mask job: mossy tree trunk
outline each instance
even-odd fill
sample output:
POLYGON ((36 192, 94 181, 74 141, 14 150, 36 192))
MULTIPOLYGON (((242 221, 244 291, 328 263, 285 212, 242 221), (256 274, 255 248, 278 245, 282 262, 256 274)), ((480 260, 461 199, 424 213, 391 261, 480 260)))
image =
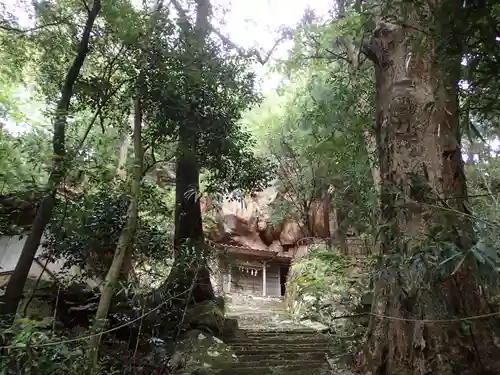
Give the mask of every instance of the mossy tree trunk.
POLYGON ((375 65, 377 92, 377 145, 380 159, 381 179, 381 219, 385 227, 381 247, 385 257, 380 267, 381 276, 376 285, 373 310, 378 316, 371 319, 363 363, 373 374, 382 375, 396 374, 415 375, 433 374, 448 375, 455 374, 468 375, 500 373, 500 354, 498 324, 495 319, 428 323, 420 320, 442 320, 490 313, 485 296, 467 260, 454 275, 437 276, 432 270, 432 257, 429 246, 431 237, 454 241, 460 246, 470 246, 470 223, 463 219, 464 205, 454 205, 455 213, 443 208, 443 203, 458 191, 466 192, 465 180, 460 173, 461 159, 456 131, 458 126, 456 89, 457 77, 451 78, 437 55, 439 42, 435 33, 437 20, 433 10, 418 5, 407 3, 405 24, 376 20, 377 26, 365 51, 375 65))

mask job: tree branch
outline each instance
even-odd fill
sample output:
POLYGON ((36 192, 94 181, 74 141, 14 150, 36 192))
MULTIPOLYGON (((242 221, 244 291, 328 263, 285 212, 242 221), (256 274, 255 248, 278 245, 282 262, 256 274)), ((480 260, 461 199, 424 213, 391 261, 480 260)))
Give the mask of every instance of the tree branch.
MULTIPOLYGON (((273 53, 282 41, 283 41, 290 37, 290 33, 286 31, 283 31, 281 36, 275 42, 271 49, 263 56, 256 49, 252 49, 246 52, 241 46, 239 46, 235 43, 228 37, 223 34, 220 30, 216 29, 213 25, 209 24, 209 31, 213 33, 218 36, 222 43, 231 49, 235 50, 241 57, 245 58, 249 58, 254 57, 259 63, 263 65, 267 63, 273 53)), ((179 14, 182 19, 187 20, 187 13, 182 7, 178 0, 172 0, 171 2, 179 14)))
POLYGON ((267 63, 273 53, 280 44, 282 42, 288 38, 287 33, 283 33, 280 38, 277 39, 271 49, 263 56, 256 49, 252 49, 248 51, 246 51, 241 47, 236 44, 218 30, 211 26, 211 31, 220 38, 223 43, 228 47, 232 49, 236 50, 241 57, 248 58, 255 57, 258 62, 263 65, 267 63))
POLYGON ((54 26, 58 26, 64 23, 70 19, 73 15, 71 15, 59 20, 42 25, 27 29, 21 29, 11 26, 7 24, 0 24, 0 29, 3 30, 20 34, 23 34, 31 32, 36 31, 49 27, 54 26))

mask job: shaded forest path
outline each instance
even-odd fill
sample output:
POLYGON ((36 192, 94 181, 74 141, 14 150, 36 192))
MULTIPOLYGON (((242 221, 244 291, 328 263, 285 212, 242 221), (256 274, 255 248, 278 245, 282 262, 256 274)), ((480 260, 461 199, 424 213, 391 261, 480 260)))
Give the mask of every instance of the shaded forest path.
POLYGON ((227 316, 238 320, 239 328, 235 336, 226 342, 234 349, 239 361, 233 365, 231 369, 226 370, 221 374, 228 375, 248 375, 253 374, 266 375, 270 374, 279 375, 314 375, 333 374, 326 359, 326 354, 331 352, 331 346, 327 336, 317 330, 293 322, 289 316, 282 298, 264 297, 252 297, 233 294, 228 296, 227 316))

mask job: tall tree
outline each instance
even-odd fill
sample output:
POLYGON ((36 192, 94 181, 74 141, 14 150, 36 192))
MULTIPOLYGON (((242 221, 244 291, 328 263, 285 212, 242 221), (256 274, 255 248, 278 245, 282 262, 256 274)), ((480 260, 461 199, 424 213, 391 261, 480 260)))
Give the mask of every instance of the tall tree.
POLYGON ((381 198, 382 221, 384 225, 382 244, 384 259, 379 270, 381 274, 376 286, 373 312, 378 315, 372 318, 365 355, 367 367, 375 374, 480 374, 494 374, 500 370, 498 335, 498 325, 493 318, 470 321, 457 319, 491 313, 474 269, 477 263, 472 240, 472 226, 464 219, 465 205, 447 204, 447 198, 451 198, 458 192, 466 194, 465 180, 462 176, 457 121, 457 51, 443 50, 448 55, 441 59, 440 52, 445 41, 439 27, 450 22, 450 15, 460 15, 461 3, 450 0, 435 4, 406 2, 390 8, 388 3, 380 3, 373 18, 376 26, 364 51, 375 66, 377 101, 376 129, 382 181, 381 198), (445 272, 436 265, 448 257, 450 247, 464 254, 459 263, 445 272))
POLYGON ((176 301, 186 301, 186 291, 192 286, 191 301, 201 301, 214 298, 206 261, 210 255, 204 240, 200 202, 200 171, 208 171, 206 183, 208 192, 227 193, 236 188, 251 190, 266 184, 269 177, 265 168, 265 161, 257 159, 249 149, 252 142, 251 137, 242 131, 238 122, 242 112, 259 98, 254 89, 254 76, 248 70, 248 63, 244 58, 232 56, 207 36, 210 31, 211 3, 207 0, 199 0, 196 4, 196 17, 193 24, 188 13, 179 2, 173 1, 179 16, 180 42, 175 47, 180 54, 174 58, 171 51, 167 51, 166 59, 170 59, 171 64, 165 66, 163 78, 169 84, 151 88, 151 100, 159 104, 160 110, 148 115, 153 116, 159 112, 164 125, 158 127, 159 131, 174 137, 177 146, 176 157, 175 262, 165 286, 167 293, 171 297, 182 294, 176 301))
MULTIPOLYGON (((189 277, 190 281, 194 276, 197 280, 194 286, 193 297, 198 300, 210 299, 214 297, 208 270, 205 263, 207 256, 204 240, 200 202, 200 164, 198 160, 198 151, 200 139, 200 129, 197 116, 187 115, 185 126, 180 125, 176 159, 176 192, 175 215, 175 229, 174 246, 176 250, 176 262, 173 266, 189 277), (195 262, 187 266, 185 262, 188 255, 184 251, 194 251, 191 256, 195 262), (177 264, 181 261, 185 264, 177 264)), ((195 46, 195 53, 203 56, 207 37, 209 30, 209 20, 211 9, 210 0, 196 0, 196 18, 193 32, 189 25, 186 14, 178 8, 182 18, 184 38, 193 38, 195 46)), ((202 74, 203 65, 195 63, 196 74, 202 74)), ((201 85, 193 90, 200 92, 202 88, 201 85)), ((191 281, 180 283, 186 287, 191 281)), ((178 277, 178 281, 183 279, 178 277)))
POLYGON ((77 50, 77 54, 67 73, 61 89, 60 95, 53 121, 54 132, 53 137, 54 160, 45 195, 40 204, 30 232, 25 242, 18 262, 9 280, 3 299, 3 303, 0 307, 0 312, 6 314, 14 314, 22 297, 24 286, 34 258, 39 247, 44 230, 51 218, 57 189, 65 176, 69 160, 66 150, 66 129, 74 87, 89 51, 89 43, 93 27, 101 8, 101 0, 94 0, 92 7, 88 9, 87 18, 77 50))

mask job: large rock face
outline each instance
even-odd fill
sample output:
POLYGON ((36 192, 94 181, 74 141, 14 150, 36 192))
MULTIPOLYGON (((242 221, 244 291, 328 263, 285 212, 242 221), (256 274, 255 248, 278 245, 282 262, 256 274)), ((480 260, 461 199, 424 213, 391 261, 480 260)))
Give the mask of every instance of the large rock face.
POLYGON ((295 247, 302 238, 312 236, 325 238, 330 236, 330 227, 328 211, 330 207, 328 202, 313 202, 309 214, 309 218, 312 228, 305 228, 303 224, 294 219, 287 219, 279 225, 273 226, 269 224, 270 214, 270 206, 277 198, 279 193, 274 185, 262 191, 254 193, 249 197, 242 197, 238 200, 227 197, 218 208, 208 197, 204 197, 201 202, 202 211, 210 215, 215 223, 213 228, 205 228, 211 240, 220 243, 224 243, 256 250, 266 250, 278 253, 283 252, 284 247, 295 247))

